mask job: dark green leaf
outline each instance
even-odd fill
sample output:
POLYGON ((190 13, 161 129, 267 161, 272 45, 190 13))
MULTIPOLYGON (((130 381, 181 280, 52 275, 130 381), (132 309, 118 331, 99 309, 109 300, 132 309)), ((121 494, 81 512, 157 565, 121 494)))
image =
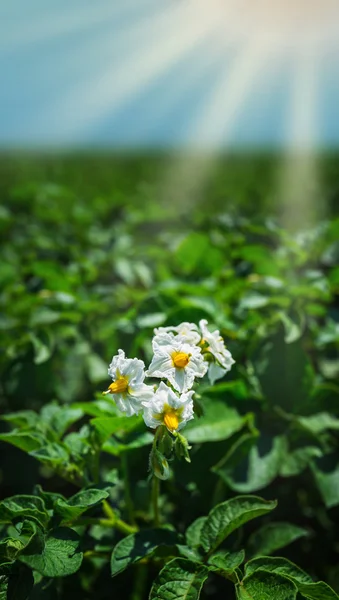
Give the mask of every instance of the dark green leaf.
POLYGON ((29 517, 33 517, 35 519, 43 526, 47 526, 49 520, 49 516, 45 508, 43 500, 39 497, 26 495, 18 495, 6 499, 0 502, 0 521, 7 522, 20 519, 22 520, 29 517))
POLYGON ((202 528, 201 535, 201 544, 206 552, 210 552, 216 549, 232 532, 240 527, 247 522, 253 519, 269 512, 275 508, 277 504, 275 501, 266 501, 261 498, 254 496, 239 496, 220 504, 213 508, 207 517, 207 519, 202 528))
POLYGON ((298 539, 309 534, 306 530, 293 524, 285 522, 273 522, 265 525, 251 535, 248 543, 248 547, 251 555, 269 555, 298 539))
POLYGON ((149 600, 198 600, 203 585, 208 576, 210 570, 205 566, 188 560, 176 558, 165 565, 154 582, 150 593, 149 600))
POLYGON ((90 508, 100 503, 109 496, 108 491, 97 489, 91 488, 93 489, 83 490, 78 493, 67 500, 59 497, 56 501, 54 507, 55 512, 59 514, 63 519, 63 521, 73 521, 90 508))
POLYGON ((111 574, 114 576, 126 569, 130 565, 153 553, 158 546, 163 545, 173 546, 177 541, 177 533, 166 529, 151 529, 149 530, 144 530, 128 536, 119 542, 114 548, 111 559, 111 574))
POLYGON ((80 538, 72 529, 62 527, 51 531, 46 538, 44 550, 41 554, 21 555, 20 560, 46 577, 61 577, 73 574, 80 568, 83 556, 79 549, 80 538))
POLYGON ((293 582, 286 579, 278 574, 267 573, 262 571, 259 571, 244 579, 242 583, 237 585, 237 600, 295 600, 297 597, 297 589, 293 582))

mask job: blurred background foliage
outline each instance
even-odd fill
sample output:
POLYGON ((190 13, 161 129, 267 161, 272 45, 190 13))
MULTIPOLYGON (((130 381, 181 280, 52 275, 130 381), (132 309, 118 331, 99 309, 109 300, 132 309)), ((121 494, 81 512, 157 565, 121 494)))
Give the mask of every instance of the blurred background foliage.
MULTIPOLYGON (((284 211, 275 193, 280 157, 232 155, 215 163, 212 174, 194 195, 194 180, 183 190, 175 176, 168 178, 171 156, 51 156, 2 156, 0 163, 0 230, 2 250, 0 269, 1 390, 0 401, 2 415, 25 409, 46 410, 43 419, 53 418, 45 406, 54 401, 69 406, 94 400, 108 384, 107 365, 119 348, 150 363, 152 328, 205 318, 219 328, 237 363, 224 380, 212 386, 199 386, 199 400, 205 411, 204 420, 196 420, 185 429, 192 446, 192 464, 175 464, 175 478, 163 484, 163 512, 182 529, 217 503, 237 493, 258 493, 266 499, 278 498, 278 509, 264 522, 288 521, 305 532, 283 552, 313 576, 325 579, 339 592, 339 382, 339 219, 338 215, 339 165, 337 155, 320 156, 321 194, 305 215, 290 198, 295 227, 285 228, 284 211)), ((64 483, 18 449, 2 444, 1 462, 2 498, 17 493, 31 493, 36 479, 46 487, 67 493, 64 483)), ((137 452, 129 451, 133 501, 142 508, 147 506, 147 439, 137 452)), ((115 468, 118 451, 107 448, 107 468, 115 468)), ((260 533, 250 537, 249 547, 260 546, 260 533)), ((1 425, 3 437, 10 430, 6 421, 1 425)), ((91 573, 81 575, 91 581, 91 573)))

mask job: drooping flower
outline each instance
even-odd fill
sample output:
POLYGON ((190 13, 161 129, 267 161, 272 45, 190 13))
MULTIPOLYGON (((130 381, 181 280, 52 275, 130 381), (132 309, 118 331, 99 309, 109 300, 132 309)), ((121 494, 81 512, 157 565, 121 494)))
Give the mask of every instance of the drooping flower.
POLYGON ((171 333, 179 335, 183 337, 187 343, 194 344, 198 344, 201 338, 201 335, 196 324, 187 322, 183 322, 177 326, 172 326, 155 328, 154 330, 155 336, 155 340, 160 334, 160 336, 164 333, 171 333))
POLYGON ((132 359, 126 358, 123 350, 119 349, 118 354, 114 356, 108 370, 109 375, 113 381, 104 394, 111 394, 118 408, 128 416, 140 413, 143 409, 141 402, 151 399, 154 393, 153 387, 144 384, 145 372, 145 366, 143 361, 136 358, 132 359))
POLYGON ((180 335, 175 336, 171 333, 164 332, 157 335, 153 340, 153 349, 154 355, 149 368, 146 374, 153 377, 167 379, 177 392, 185 392, 192 388, 195 377, 202 377, 206 374, 208 367, 203 358, 200 347, 187 343, 186 339, 180 335))
POLYGON ((157 390, 149 401, 143 402, 144 410, 143 417, 147 426, 155 429, 160 425, 164 424, 171 433, 175 432, 183 428, 189 420, 194 418, 193 402, 192 397, 194 392, 190 391, 179 396, 162 381, 157 390))
POLYGON ((226 347, 223 339, 220 334, 219 330, 212 331, 211 333, 207 327, 207 320, 201 320, 199 324, 202 334, 202 343, 205 347, 205 350, 211 354, 215 358, 216 362, 209 365, 208 374, 212 386, 216 380, 224 376, 231 368, 235 362, 231 354, 226 347))

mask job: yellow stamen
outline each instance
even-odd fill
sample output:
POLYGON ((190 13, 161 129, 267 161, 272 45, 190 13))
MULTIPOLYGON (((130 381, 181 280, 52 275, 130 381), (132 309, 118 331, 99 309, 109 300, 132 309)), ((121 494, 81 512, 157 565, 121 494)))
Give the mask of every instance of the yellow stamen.
POLYGON ((173 431, 177 429, 179 424, 179 419, 175 411, 170 411, 172 412, 166 412, 164 415, 163 419, 164 423, 169 430, 173 431))
POLYGON ((126 391, 128 387, 128 382, 127 378, 122 376, 112 383, 108 388, 107 392, 104 392, 104 394, 111 393, 122 393, 126 391))
POLYGON ((172 360, 175 367, 180 368, 185 368, 189 362, 190 360, 190 356, 192 355, 182 352, 175 352, 173 353, 172 354, 172 360))

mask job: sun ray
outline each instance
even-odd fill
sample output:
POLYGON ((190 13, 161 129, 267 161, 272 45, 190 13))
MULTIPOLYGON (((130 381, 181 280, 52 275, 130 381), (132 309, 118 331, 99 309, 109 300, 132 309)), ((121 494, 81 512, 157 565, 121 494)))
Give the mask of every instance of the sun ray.
POLYGON ((319 201, 321 184, 317 156, 318 95, 319 91, 317 74, 319 70, 317 47, 303 49, 296 60, 294 56, 295 65, 294 82, 290 108, 291 119, 289 124, 287 145, 278 183, 282 217, 285 226, 292 229, 310 224, 320 216, 321 208, 319 201))
POLYGON ((218 22, 218 15, 211 15, 207 21, 196 19, 187 29, 186 20, 191 13, 187 13, 181 8, 177 7, 169 13, 162 13, 158 16, 154 16, 150 22, 134 26, 134 32, 125 33, 122 37, 122 43, 132 39, 135 41, 135 37, 141 29, 142 34, 138 44, 131 49, 126 47, 129 52, 127 59, 128 69, 125 62, 113 69, 112 64, 118 57, 117 51, 119 46, 116 39, 111 52, 106 52, 105 61, 89 84, 81 82, 58 102, 51 107, 47 114, 39 118, 40 128, 42 119, 46 121, 46 125, 56 118, 64 125, 59 132, 62 137, 67 133, 71 138, 76 132, 88 131, 108 114, 113 114, 122 105, 141 89, 143 89, 173 65, 181 61, 188 52, 194 51, 201 42, 213 33, 218 22), (70 116, 70 109, 74 106, 78 107, 70 116))
MULTIPOLYGON (((15 27, 8 27, 2 31, 1 40, 1 52, 17 51, 20 47, 50 41, 68 34, 84 33, 86 29, 90 29, 93 33, 94 28, 103 23, 118 19, 122 17, 131 18, 135 18, 136 12, 135 0, 125 0, 123 4, 112 4, 105 1, 103 7, 96 5, 82 6, 80 10, 74 10, 68 9, 61 13, 57 9, 53 15, 50 8, 46 9, 47 6, 37 7, 35 18, 30 20, 23 18, 22 21, 18 20, 16 15, 15 27)), ((154 10, 156 6, 156 0, 141 0, 137 10, 154 10)))
POLYGON ((210 92, 210 97, 202 112, 190 126, 190 137, 189 151, 179 153, 167 168, 163 176, 162 189, 162 199, 165 204, 169 201, 177 202, 179 207, 187 209, 193 203, 198 202, 220 159, 220 149, 223 148, 223 161, 226 157, 225 149, 229 148, 230 136, 232 129, 239 118, 243 104, 247 99, 257 77, 265 70, 274 68, 278 57, 265 46, 249 44, 234 57, 232 66, 222 70, 218 83, 210 92))

